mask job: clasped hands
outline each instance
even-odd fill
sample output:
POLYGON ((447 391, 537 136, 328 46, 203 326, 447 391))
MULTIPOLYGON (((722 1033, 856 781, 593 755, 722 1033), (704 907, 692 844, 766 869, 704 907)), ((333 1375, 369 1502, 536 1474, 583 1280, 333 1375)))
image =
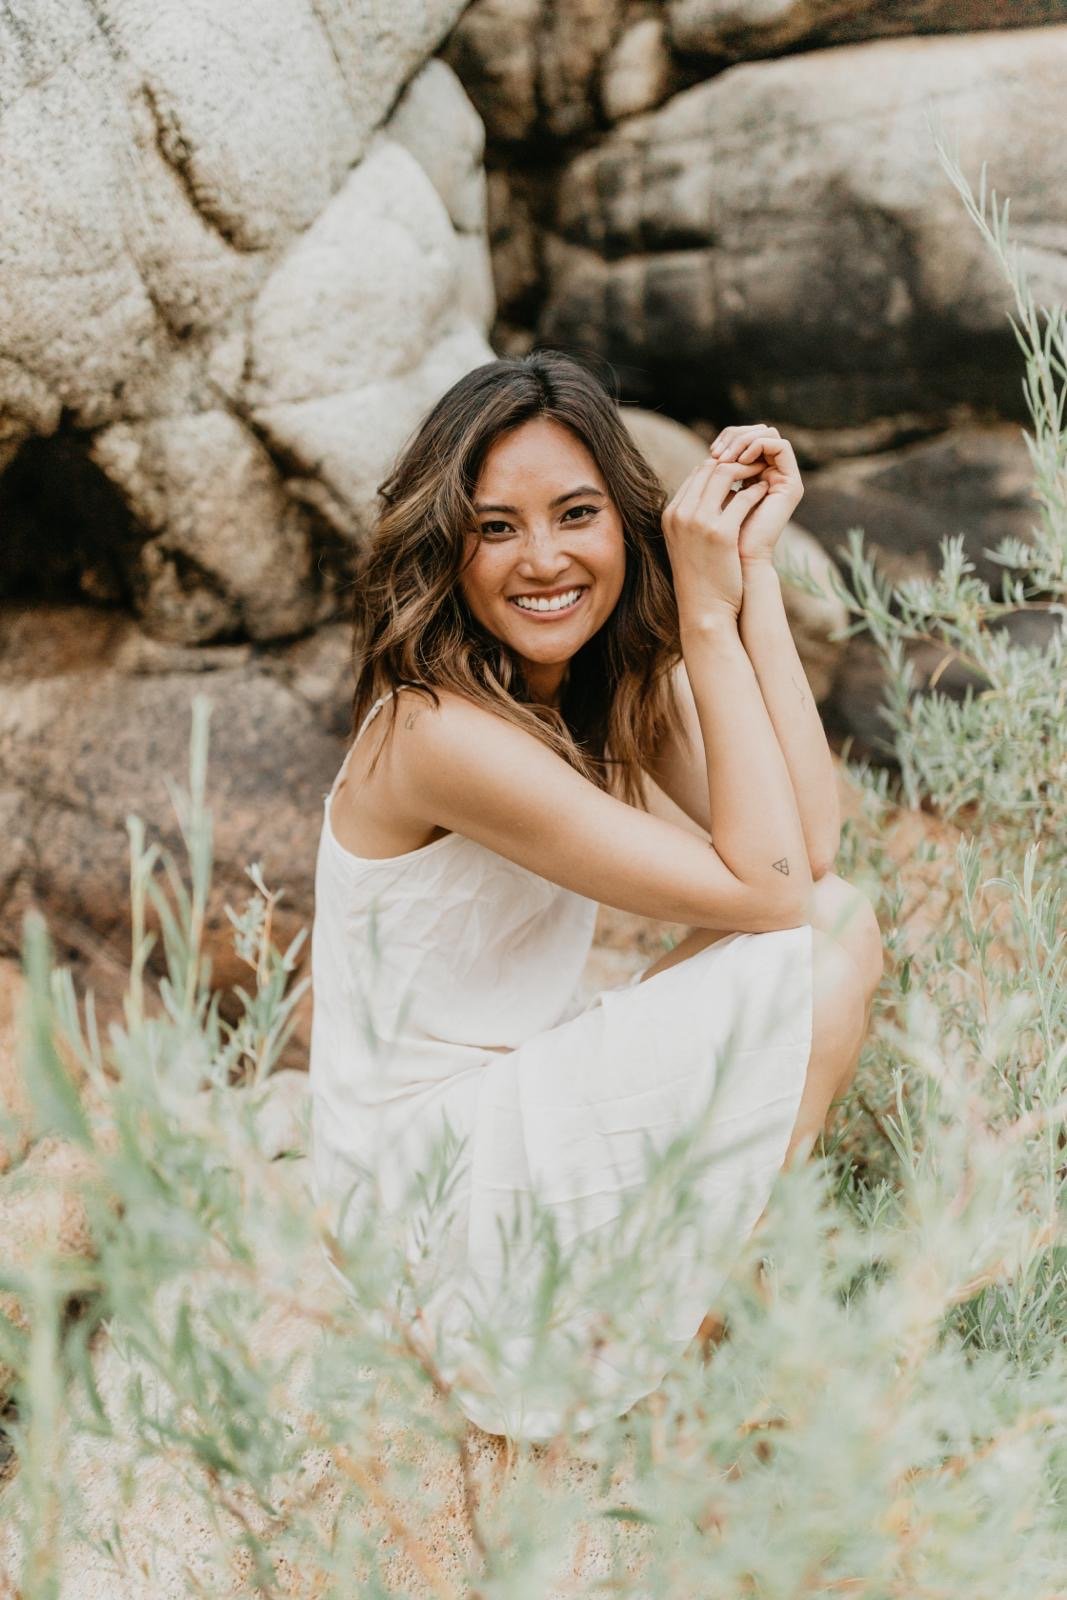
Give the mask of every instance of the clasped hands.
POLYGON ((680 612, 723 608, 737 616, 741 607, 745 573, 772 564, 775 545, 805 491, 792 447, 772 426, 753 424, 726 427, 712 441, 707 459, 689 474, 664 510, 662 524, 673 571, 680 612), (739 479, 744 486, 733 490, 739 479))

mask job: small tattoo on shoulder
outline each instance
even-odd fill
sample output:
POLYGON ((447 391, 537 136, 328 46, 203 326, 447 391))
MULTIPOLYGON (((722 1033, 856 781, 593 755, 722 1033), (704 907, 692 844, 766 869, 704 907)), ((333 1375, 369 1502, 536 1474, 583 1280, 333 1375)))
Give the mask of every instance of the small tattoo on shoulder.
POLYGON ((411 730, 422 708, 415 708, 409 712, 405 720, 405 728, 411 730))
POLYGON ((789 875, 789 866, 787 858, 782 858, 772 864, 774 869, 787 876, 789 875))

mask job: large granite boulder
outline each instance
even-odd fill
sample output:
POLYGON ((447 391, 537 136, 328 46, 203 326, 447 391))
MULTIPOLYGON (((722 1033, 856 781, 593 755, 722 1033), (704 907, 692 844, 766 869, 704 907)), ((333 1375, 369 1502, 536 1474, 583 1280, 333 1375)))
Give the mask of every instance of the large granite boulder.
POLYGON ((669 394, 675 413, 699 417, 741 415, 828 429, 904 412, 945 420, 956 402, 1021 416, 1018 348, 1006 314, 1012 304, 1005 278, 939 161, 926 112, 943 113, 951 125, 963 170, 973 183, 987 160, 1000 194, 1011 195, 1011 222, 1038 303, 1063 300, 1067 271, 1054 242, 1064 227, 1065 154, 1047 135, 1067 91, 1067 27, 1045 27, 848 45, 731 67, 646 115, 629 119, 566 166, 560 183, 554 236, 546 241, 547 298, 537 328, 541 340, 595 351, 620 367, 630 399, 669 394))
POLYGON ((1023 0, 1008 6, 1001 0, 893 0, 877 5, 856 5, 854 0, 473 0, 461 17, 443 49, 484 120, 491 140, 510 147, 525 145, 521 158, 528 159, 531 145, 544 153, 597 135, 605 126, 651 109, 676 90, 734 61, 895 35, 924 35, 1024 27, 1067 21, 1067 0, 1023 0))
POLYGON ((988 423, 954 428, 938 436, 870 455, 840 461, 805 476, 804 519, 823 547, 832 555, 845 545, 849 528, 863 528, 865 549, 885 577, 895 583, 912 577, 931 578, 941 569, 941 541, 962 534, 964 554, 995 594, 1000 590, 1006 568, 989 555, 1006 536, 1027 543, 1040 511, 1035 497, 1033 467, 1022 431, 1011 423, 988 423))
POLYGON ((728 60, 775 54, 799 47, 853 42, 892 35, 962 32, 1067 21, 1065 0, 1015 0, 1008 6, 1001 0, 883 0, 877 5, 856 5, 854 0, 667 0, 666 9, 670 39, 678 50, 728 60))
MULTIPOLYGON (((113 545, 119 591, 157 637, 185 642, 294 635, 329 613, 348 542, 359 537, 392 452, 440 390, 491 353, 483 335, 493 313, 480 174, 481 125, 448 67, 429 57, 463 10, 462 0, 403 1, 386 12, 340 0, 272 0, 267 4, 45 0, 24 18, 10 8, 0 17, 0 239, 0 469, 13 470, 25 445, 54 438, 59 461, 74 448, 110 483, 129 525, 98 530, 97 544, 113 545)), ((23 569, 14 579, 0 556, 0 595, 33 585, 23 569)), ((32 567, 33 527, 20 538, 15 565, 32 567)), ((47 451, 29 477, 37 494, 50 475, 47 451)), ((38 545, 56 538, 54 518, 38 528, 38 545)))

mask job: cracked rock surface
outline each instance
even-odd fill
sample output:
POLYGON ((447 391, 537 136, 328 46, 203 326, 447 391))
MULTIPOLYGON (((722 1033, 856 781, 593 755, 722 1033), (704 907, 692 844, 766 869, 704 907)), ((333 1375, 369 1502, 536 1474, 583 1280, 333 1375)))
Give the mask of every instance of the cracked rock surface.
POLYGON ((152 0, 18 0, 0 13, 0 472, 29 440, 76 438, 125 506, 138 533, 121 550, 120 594, 156 637, 182 643, 285 637, 305 631, 330 612, 346 549, 365 529, 377 480, 426 405, 469 367, 492 356, 484 335, 494 311, 486 239, 481 123, 449 67, 430 58, 463 9, 462 0, 398 0, 386 10, 339 0, 152 0))

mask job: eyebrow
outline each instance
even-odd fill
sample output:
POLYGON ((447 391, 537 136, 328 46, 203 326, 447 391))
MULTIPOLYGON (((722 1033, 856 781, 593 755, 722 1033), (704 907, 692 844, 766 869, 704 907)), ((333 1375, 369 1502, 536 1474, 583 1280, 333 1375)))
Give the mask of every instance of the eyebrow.
MULTIPOLYGON (((554 508, 580 495, 594 495, 600 498, 604 497, 603 492, 591 485, 581 485, 576 488, 554 498, 550 503, 550 508, 554 508)), ((513 515, 519 515, 519 508, 512 505, 475 503, 475 511, 480 515, 492 512, 500 512, 513 515)))

